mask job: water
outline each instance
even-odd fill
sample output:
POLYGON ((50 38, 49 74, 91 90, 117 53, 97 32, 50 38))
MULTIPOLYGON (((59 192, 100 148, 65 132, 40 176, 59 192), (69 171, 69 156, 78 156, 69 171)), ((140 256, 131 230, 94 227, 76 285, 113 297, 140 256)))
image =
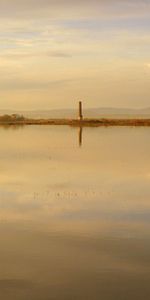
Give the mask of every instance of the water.
POLYGON ((0 148, 0 299, 5 300, 49 300, 53 299, 70 300, 135 300, 144 300, 150 298, 150 156, 150 128, 110 128, 84 128, 82 132, 76 128, 57 126, 27 126, 16 128, 0 128, 1 143, 0 148))

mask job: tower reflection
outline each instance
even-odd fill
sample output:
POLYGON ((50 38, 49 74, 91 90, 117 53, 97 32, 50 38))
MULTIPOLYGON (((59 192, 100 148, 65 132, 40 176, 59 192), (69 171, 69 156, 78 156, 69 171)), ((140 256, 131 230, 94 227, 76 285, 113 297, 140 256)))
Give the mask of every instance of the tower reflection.
POLYGON ((83 128, 81 125, 79 128, 79 147, 82 147, 83 139, 83 128))

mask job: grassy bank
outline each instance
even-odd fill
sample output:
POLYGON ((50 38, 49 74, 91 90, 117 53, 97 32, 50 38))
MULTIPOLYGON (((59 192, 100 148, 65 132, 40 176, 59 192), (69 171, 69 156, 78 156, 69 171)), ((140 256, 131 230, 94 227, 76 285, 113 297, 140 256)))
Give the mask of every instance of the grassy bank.
POLYGON ((12 119, 11 118, 6 120, 0 118, 0 125, 26 125, 60 125, 79 126, 88 126, 92 127, 105 126, 150 126, 150 119, 103 119, 105 118, 99 119, 85 119, 81 121, 76 119, 27 119, 23 118, 22 120, 12 119))

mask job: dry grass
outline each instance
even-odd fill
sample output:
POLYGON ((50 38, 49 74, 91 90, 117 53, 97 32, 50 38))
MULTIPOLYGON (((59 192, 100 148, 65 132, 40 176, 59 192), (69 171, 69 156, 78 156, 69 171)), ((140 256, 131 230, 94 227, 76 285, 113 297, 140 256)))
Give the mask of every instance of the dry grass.
POLYGON ((81 121, 77 119, 29 119, 25 118, 19 119, 11 118, 13 117, 8 115, 6 119, 3 115, 1 118, 0 116, 0 125, 49 125, 60 125, 79 126, 88 126, 92 127, 105 126, 150 126, 150 119, 106 119, 102 118, 96 119, 84 119, 81 121))

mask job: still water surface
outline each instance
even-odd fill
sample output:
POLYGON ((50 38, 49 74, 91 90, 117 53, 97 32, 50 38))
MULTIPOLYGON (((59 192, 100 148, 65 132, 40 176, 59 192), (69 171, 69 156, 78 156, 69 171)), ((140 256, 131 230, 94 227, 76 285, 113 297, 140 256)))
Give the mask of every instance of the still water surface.
POLYGON ((5 300, 60 300, 145 300, 150 299, 150 128, 84 128, 83 132, 77 128, 73 128, 61 126, 27 126, 22 128, 0 128, 1 143, 0 148, 0 299, 5 300), (81 137, 83 133, 83 139, 81 148, 81 137))

